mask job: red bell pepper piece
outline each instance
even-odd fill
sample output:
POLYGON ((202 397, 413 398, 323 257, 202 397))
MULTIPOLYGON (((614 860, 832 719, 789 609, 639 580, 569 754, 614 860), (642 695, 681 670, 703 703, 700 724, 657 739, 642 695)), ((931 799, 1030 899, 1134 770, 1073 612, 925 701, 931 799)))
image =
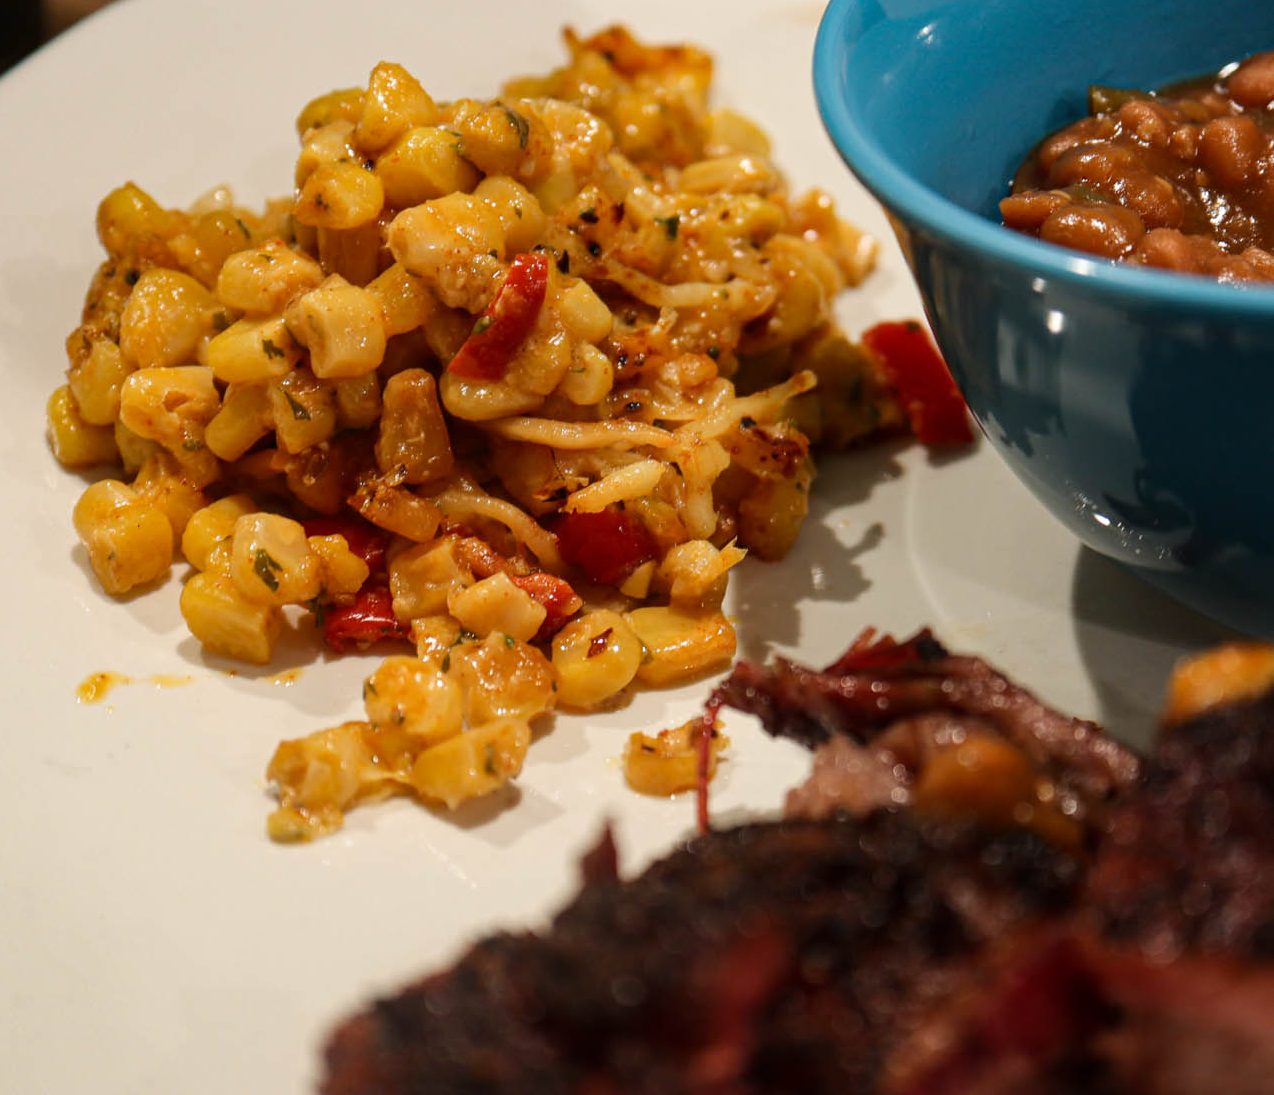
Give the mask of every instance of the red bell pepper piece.
POLYGON ((550 639, 583 605, 582 599, 566 580, 544 572, 536 572, 525 576, 510 575, 511 581, 526 592, 546 609, 546 616, 535 636, 536 642, 550 639))
POLYGON ((486 381, 502 380, 511 358, 532 329, 545 298, 549 274, 549 262, 544 252, 527 252, 516 256, 492 302, 475 324, 472 332, 446 367, 449 372, 461 378, 486 381))
POLYGON ((882 365, 908 416, 912 430, 923 444, 937 446, 968 444, 974 440, 966 405, 944 361, 921 324, 913 320, 881 323, 863 333, 861 341, 882 365))
POLYGON ((362 519, 352 516, 313 517, 302 522, 307 536, 339 535, 344 538, 351 552, 363 559, 372 575, 385 573, 386 567, 385 557, 390 537, 382 530, 362 519))
POLYGON ((552 523, 562 557, 568 563, 579 568, 592 581, 603 584, 616 585, 621 583, 641 564, 656 557, 657 546, 652 536, 642 523, 623 510, 604 510, 596 513, 569 513, 558 516, 552 523))
POLYGON ((410 626, 399 621, 393 612, 391 592, 386 584, 368 582, 355 596, 350 604, 332 606, 326 609, 322 625, 323 639, 335 653, 343 653, 353 650, 362 650, 382 640, 395 639, 410 641, 410 626))

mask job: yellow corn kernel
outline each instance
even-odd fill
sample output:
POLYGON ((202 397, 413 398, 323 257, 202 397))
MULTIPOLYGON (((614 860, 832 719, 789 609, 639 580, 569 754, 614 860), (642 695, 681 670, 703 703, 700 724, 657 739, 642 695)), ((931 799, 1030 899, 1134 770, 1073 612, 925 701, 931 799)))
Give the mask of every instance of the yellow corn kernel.
POLYGON ((121 388, 120 422, 140 437, 157 442, 176 457, 189 477, 198 485, 205 485, 218 477, 219 466, 215 456, 206 449, 204 437, 206 426, 219 410, 220 400, 211 370, 201 366, 179 366, 175 367, 140 369, 130 374, 121 388))
POLYGON ((582 280, 576 280, 561 292, 558 302, 559 314, 563 325, 572 337, 585 342, 595 343, 608 336, 613 325, 613 317, 610 310, 588 283, 582 280))
POLYGON ((439 120, 440 113, 431 96, 403 66, 390 62, 381 62, 372 71, 354 134, 355 143, 364 152, 375 154, 385 148, 410 127, 432 125, 439 120))
POLYGON ((212 338, 206 348, 204 360, 219 381, 231 384, 246 384, 263 382, 285 376, 300 359, 302 351, 291 336, 280 315, 266 318, 242 318, 212 338))
POLYGON ((117 595, 156 580, 167 573, 172 562, 173 528, 162 511, 142 498, 128 486, 116 480, 101 480, 89 486, 76 504, 73 513, 74 526, 88 553, 91 566, 106 592, 117 595))
MULTIPOLYGON (((330 122, 307 131, 302 140, 301 148, 296 161, 294 179, 296 187, 300 188, 320 166, 332 164, 356 162, 359 157, 352 144, 353 121, 335 119, 330 122)), ((296 244, 312 254, 315 228, 293 218, 292 222, 296 244)))
POLYGON ((321 266, 308 256, 287 246, 280 240, 270 240, 260 247, 232 254, 221 267, 216 284, 216 295, 224 305, 253 315, 269 315, 279 313, 294 296, 321 283, 324 275, 321 266))
POLYGON ((454 591, 448 598, 447 608, 462 626, 480 636, 498 633, 527 642, 537 633, 547 614, 545 607, 518 586, 503 572, 499 572, 468 587, 454 591))
POLYGON ((410 273, 400 264, 394 263, 367 285, 367 289, 381 304, 386 335, 390 337, 408 332, 425 324, 438 309, 438 305, 420 278, 410 273))
POLYGON ((456 192, 417 205, 400 212, 391 222, 386 234, 386 239, 394 258, 413 274, 422 277, 438 298, 450 308, 462 308, 469 312, 478 312, 486 305, 492 284, 502 270, 504 231, 501 219, 491 204, 473 195, 456 192))
POLYGON ((530 744, 531 732, 526 722, 518 719, 502 719, 468 731, 423 751, 416 760, 411 776, 411 783, 419 795, 428 800, 441 802, 453 810, 466 801, 494 791, 519 774, 530 744))
POLYGON ((692 540, 670 548, 659 567, 658 576, 661 587, 668 590, 670 603, 675 607, 690 612, 719 608, 725 595, 728 571, 746 556, 746 552, 732 542, 719 550, 707 540, 692 540))
POLYGON ((136 242, 146 238, 166 240, 179 231, 182 223, 181 215, 164 209, 148 194, 131 182, 108 193, 99 205, 96 220, 98 236, 107 251, 117 256, 136 249, 136 242))
POLYGON ((234 461, 240 458, 274 426, 273 411, 268 388, 263 384, 232 384, 226 390, 220 410, 209 422, 205 430, 205 443, 215 456, 226 461, 234 461))
POLYGON ((460 640, 460 625, 445 612, 413 618, 411 622, 411 631, 412 639, 416 646, 417 658, 438 666, 460 640))
POLYGON ((248 494, 233 494, 218 500, 195 512, 188 521, 181 537, 181 550, 187 561, 199 570, 208 570, 213 550, 222 543, 230 541, 238 518, 256 511, 256 505, 248 494))
POLYGON ((436 382, 430 373, 422 369, 408 369, 395 374, 386 382, 382 397, 382 411, 375 448, 377 464, 384 475, 392 473, 406 483, 417 484, 443 478, 452 472, 454 461, 447 425, 438 399, 436 382))
POLYGON ((380 179, 370 171, 355 163, 339 162, 318 165, 305 181, 296 202, 294 215, 300 223, 317 228, 352 229, 375 221, 384 206, 384 190, 380 179))
POLYGON ((381 390, 378 376, 374 372, 357 377, 331 381, 336 403, 336 420, 338 429, 364 429, 375 423, 380 417, 382 406, 381 390))
POLYGON ((172 530, 174 550, 179 545, 185 529, 192 516, 207 504, 207 500, 202 491, 186 478, 181 467, 170 454, 160 451, 151 455, 140 468, 132 484, 133 489, 143 501, 158 508, 168 520, 172 530))
POLYGON ((765 157, 770 155, 771 149, 769 138, 763 129, 748 117, 728 108, 719 108, 707 115, 705 155, 711 158, 732 154, 748 154, 765 157))
POLYGON ((635 677, 643 657, 642 643, 632 629, 617 612, 603 609, 586 613, 565 625, 552 640, 552 664, 556 676, 558 703, 578 709, 594 708, 623 690, 635 677))
MULTIPOLYGON (((698 735, 703 732, 703 722, 700 717, 674 729, 662 731, 655 737, 637 731, 629 737, 624 757, 624 772, 626 781, 631 788, 643 794, 665 797, 695 788, 698 782, 699 746, 698 735)), ((710 781, 715 775, 718 756, 730 743, 726 736, 714 730, 709 747, 707 776, 710 781)))
POLYGON ((386 659, 364 683, 363 696, 367 717, 374 729, 399 733, 413 739, 416 750, 435 745, 462 732, 462 695, 460 685, 437 666, 412 656, 398 655, 386 659))
POLYGON ((618 588, 625 596, 638 600, 644 600, 649 593, 657 567, 656 562, 652 560, 638 566, 618 588))
POLYGON ((118 416, 120 389, 130 370, 125 362, 117 344, 109 339, 94 339, 87 355, 70 370, 68 375, 69 385, 84 422, 98 426, 111 426, 118 416))
POLYGON ((401 620, 412 620, 441 613, 445 610, 450 592, 474 582, 470 569, 458 560, 455 552, 456 538, 448 537, 437 542, 414 545, 394 555, 389 562, 388 571, 395 616, 401 620))
POLYGON ((461 156, 459 140, 455 134, 444 128, 429 126, 413 128, 405 132, 377 158, 375 170, 384 187, 386 204, 393 208, 404 208, 457 191, 471 191, 482 177, 476 168, 461 156))
POLYGON ((287 325, 295 338, 309 349, 313 373, 322 379, 352 378, 375 371, 384 357, 386 336, 383 310, 377 297, 366 289, 352 285, 339 275, 332 275, 318 287, 300 296, 289 305, 285 314, 287 325))
POLYGON ((465 719, 471 727, 507 717, 529 720, 552 709, 555 701, 553 670, 547 658, 537 649, 506 634, 492 633, 485 640, 462 642, 444 656, 440 664, 460 682, 465 696, 465 719))
POLYGON ((1170 680, 1163 718, 1164 725, 1175 725, 1216 707, 1256 698, 1274 686, 1274 645, 1254 642, 1235 642, 1226 644, 1204 653, 1181 661, 1175 666, 1170 680))
POLYGON ((161 450, 161 446, 150 440, 140 437, 118 420, 114 427, 114 439, 121 463, 126 473, 135 474, 150 455, 161 450))
POLYGON ((127 364, 139 368, 159 368, 179 365, 195 360, 197 348, 212 329, 212 315, 218 310, 217 301, 209 291, 189 274, 161 267, 152 267, 142 273, 127 300, 120 321, 119 347, 127 364))
POLYGON ((487 175, 516 175, 525 178, 540 174, 548 166, 545 155, 549 141, 546 128, 529 103, 520 100, 514 103, 458 100, 449 105, 449 126, 460 135, 465 157, 487 175))
POLYGON ((687 166, 680 175, 680 188, 688 193, 697 194, 747 193, 768 194, 778 187, 781 180, 773 166, 764 156, 736 154, 701 160, 687 166))
POLYGON ((287 453, 299 453, 330 438, 336 430, 336 399, 330 385, 318 380, 307 369, 298 369, 268 386, 272 420, 279 445, 287 453))
POLYGON ((361 88, 347 88, 334 90, 313 99, 302 109, 295 122, 298 137, 304 137, 310 130, 327 125, 335 121, 356 122, 361 112, 364 93, 361 88))
POLYGON ((252 602, 244 598, 230 579, 208 570, 192 575, 183 588, 179 603, 181 614, 191 632, 208 652, 234 659, 260 665, 268 664, 283 621, 281 609, 277 606, 252 602))
POLYGON ((415 494, 405 487, 390 485, 383 480, 373 480, 357 491, 349 500, 352 507, 363 517, 380 528, 421 544, 432 542, 442 521, 442 512, 434 501, 415 494))
POLYGON ((510 254, 528 250, 539 241, 545 229, 547 221, 539 201, 526 187, 506 175, 490 175, 477 185, 473 194, 488 203, 499 218, 503 230, 505 253, 510 254))
POLYGON ((626 614, 626 619, 646 648, 646 656, 636 675, 642 683, 656 687, 663 687, 689 680, 727 664, 736 651, 736 635, 733 627, 721 612, 689 613, 673 607, 651 606, 636 609, 626 614))
POLYGON ((307 540, 309 549, 318 559, 322 592, 328 596, 339 597, 354 594, 363 586, 370 573, 368 565, 362 558, 351 551, 345 538, 340 535, 310 536, 307 540))
POLYGON ((370 728, 364 723, 351 721, 298 739, 286 740, 278 745, 266 771, 266 777, 277 789, 280 805, 268 818, 267 831, 272 840, 289 843, 309 840, 338 830, 343 823, 344 811, 360 801, 392 793, 394 786, 389 775, 379 769, 369 743, 370 728))
POLYGON ((49 443, 56 458, 63 466, 70 468, 82 468, 115 462, 119 456, 113 429, 109 426, 98 426, 87 423, 80 413, 70 388, 64 385, 53 391, 46 405, 49 443))
POLYGON ((299 522, 275 514, 250 512, 236 519, 231 545, 231 563, 230 578, 239 594, 249 602, 267 605, 297 604, 311 601, 320 594, 322 577, 319 557, 310 550, 304 528, 299 522))

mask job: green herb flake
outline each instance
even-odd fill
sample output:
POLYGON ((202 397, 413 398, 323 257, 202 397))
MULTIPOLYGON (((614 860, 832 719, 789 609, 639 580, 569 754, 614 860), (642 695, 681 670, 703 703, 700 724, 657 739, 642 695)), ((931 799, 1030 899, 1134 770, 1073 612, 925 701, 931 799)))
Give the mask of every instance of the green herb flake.
POLYGON ((264 548, 258 548, 254 554, 253 563, 253 569, 258 578, 274 593, 279 589, 279 580, 276 573, 282 571, 282 566, 264 548))
POLYGON ((505 633, 503 637, 506 647, 513 649, 516 645, 516 641, 513 636, 505 633))
POLYGON ((528 143, 530 126, 528 121, 522 114, 501 103, 501 107, 509 121, 516 131, 518 136, 519 148, 525 149, 528 143))
POLYGON ((285 390, 281 388, 282 393, 288 404, 295 419, 303 421, 308 421, 312 418, 306 407, 285 390))
POLYGON ((441 662, 441 668, 444 673, 449 671, 451 666, 451 656, 449 651, 444 656, 441 662))
POLYGON ((212 317, 212 325, 215 332, 220 333, 228 329, 231 324, 229 317, 225 311, 218 311, 212 317))
POLYGON ((721 353, 720 347, 716 345, 711 345, 706 351, 708 356, 714 361, 719 360, 721 353))
POLYGON ((750 416, 743 416, 740 421, 740 427, 744 429, 752 429, 756 424, 756 420, 750 416))
POLYGON ((669 241, 677 240, 679 229, 680 218, 677 213, 665 218, 655 218, 655 222, 663 226, 666 237, 669 241))
POLYGON ((590 206, 579 213, 579 220, 588 224, 597 224, 599 220, 595 207, 590 206))
POLYGON ((486 774, 493 777, 497 775, 496 766, 496 759, 494 746, 490 743, 486 743, 484 747, 484 755, 483 766, 486 774))
POLYGON ((285 358, 287 353, 282 349, 269 338, 265 338, 262 342, 262 348, 267 357, 272 359, 285 358))
POLYGON ((472 335, 480 335, 486 332, 492 325, 492 317, 483 314, 475 323, 472 329, 472 335))
POLYGON ((186 438, 182 443, 183 450, 189 452, 195 452, 202 451, 205 446, 204 442, 197 438, 186 438))
POLYGON ((251 232, 243 220, 238 217, 234 218, 236 224, 242 233, 246 240, 251 240, 251 232))

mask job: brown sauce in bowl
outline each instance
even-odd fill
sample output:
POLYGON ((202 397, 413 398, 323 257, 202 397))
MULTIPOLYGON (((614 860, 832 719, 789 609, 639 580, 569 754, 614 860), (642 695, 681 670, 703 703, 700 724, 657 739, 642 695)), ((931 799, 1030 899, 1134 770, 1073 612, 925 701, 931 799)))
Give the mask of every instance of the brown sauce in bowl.
POLYGON ((1274 51, 1259 53, 1207 77, 1148 93, 1096 87, 1090 89, 1090 115, 1044 139, 1017 171, 1010 196, 999 202, 1004 225, 1043 240, 1106 258, 1213 277, 1225 281, 1274 280, 1274 51))

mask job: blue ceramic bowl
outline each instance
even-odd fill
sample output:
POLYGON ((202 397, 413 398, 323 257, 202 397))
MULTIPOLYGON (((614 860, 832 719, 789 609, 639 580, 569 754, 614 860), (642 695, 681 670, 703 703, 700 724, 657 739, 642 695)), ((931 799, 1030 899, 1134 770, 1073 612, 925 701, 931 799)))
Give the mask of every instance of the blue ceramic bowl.
POLYGON ((1145 88, 1203 74, 1262 49, 1274 48, 1274 4, 1235 0, 831 0, 819 31, 814 58, 815 89, 825 125, 849 167, 890 212, 940 346, 984 432, 1021 480, 1083 543, 1129 566, 1180 600, 1241 630, 1274 636, 1274 288, 1244 288, 1097 260, 1001 228, 997 208, 1018 165, 1041 138, 1084 114, 1089 83, 1145 88))

